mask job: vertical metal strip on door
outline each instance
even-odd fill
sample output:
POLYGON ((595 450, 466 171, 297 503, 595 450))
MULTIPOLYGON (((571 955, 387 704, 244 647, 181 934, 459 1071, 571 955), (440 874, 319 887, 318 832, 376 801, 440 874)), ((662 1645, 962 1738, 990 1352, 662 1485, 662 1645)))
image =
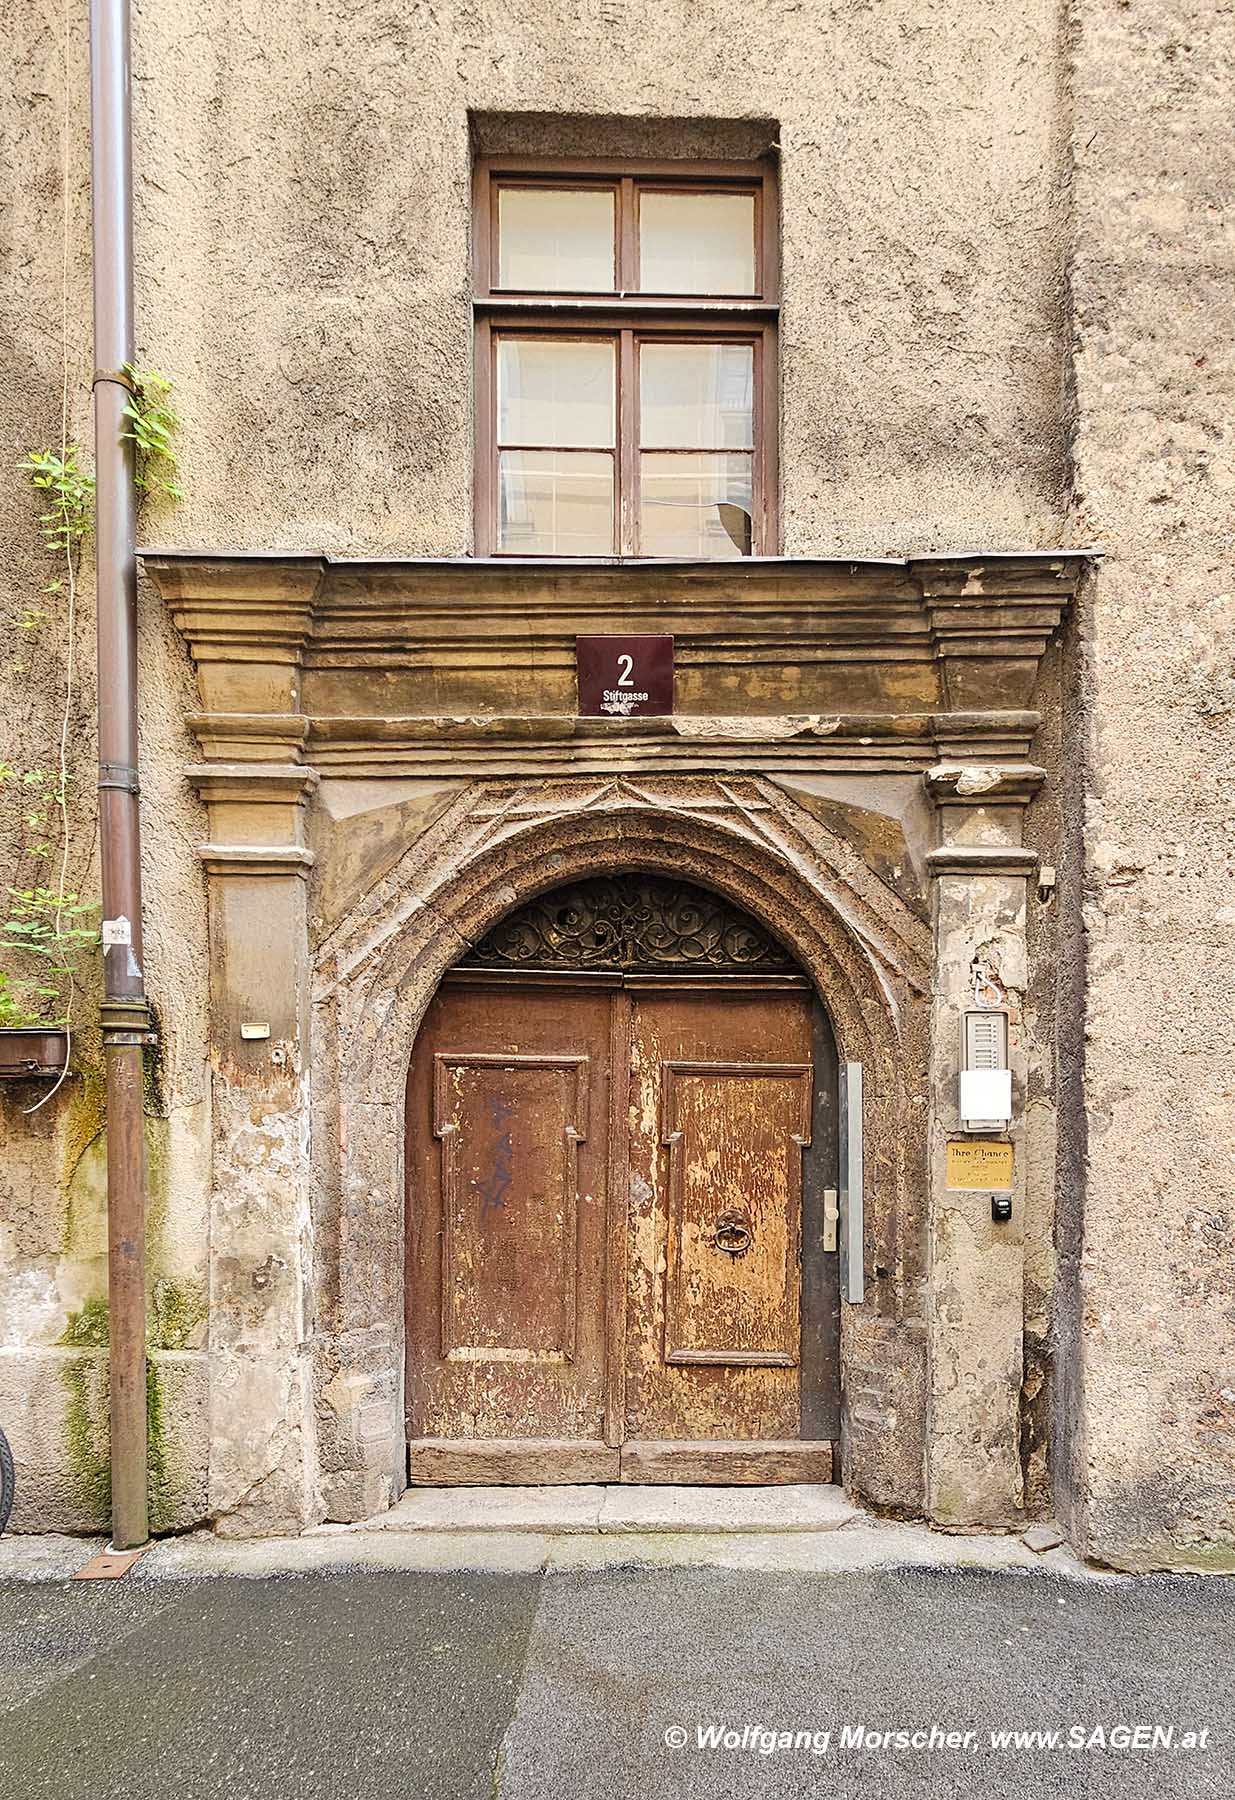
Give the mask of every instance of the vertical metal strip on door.
POLYGON ((864 1297, 863 1136, 863 1068, 860 1063, 848 1062, 840 1066, 840 1194, 841 1236, 840 1249, 842 1294, 849 1303, 861 1303, 864 1297))

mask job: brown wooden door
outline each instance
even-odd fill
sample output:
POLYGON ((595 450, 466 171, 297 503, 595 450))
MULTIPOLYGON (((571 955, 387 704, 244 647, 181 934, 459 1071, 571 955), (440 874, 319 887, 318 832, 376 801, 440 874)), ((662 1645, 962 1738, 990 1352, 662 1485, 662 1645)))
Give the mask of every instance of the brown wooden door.
MULTIPOLYGON (((831 1473, 831 1442, 803 1442, 802 1220, 805 1161, 813 1136, 815 1079, 810 996, 796 985, 776 989, 712 979, 631 978, 630 1219, 624 1476, 639 1480, 828 1480, 831 1473)), ((811 1256, 825 1254, 816 1235, 811 1256)), ((811 1342, 808 1361, 823 1348, 811 1342)))
POLYGON ((602 987, 563 995, 558 986, 445 983, 419 1033, 409 1084, 407 1126, 407 1396, 413 1481, 537 1483, 617 1479, 620 1453, 605 1442, 607 1141, 609 1120, 610 994, 602 987))
POLYGON ((408 1413, 413 1482, 752 1482, 831 1479, 831 1443, 837 1434, 837 1258, 823 1248, 823 1191, 835 1181, 835 1054, 826 1020, 803 981, 790 978, 473 975, 447 978, 417 1041, 408 1091, 408 1413))

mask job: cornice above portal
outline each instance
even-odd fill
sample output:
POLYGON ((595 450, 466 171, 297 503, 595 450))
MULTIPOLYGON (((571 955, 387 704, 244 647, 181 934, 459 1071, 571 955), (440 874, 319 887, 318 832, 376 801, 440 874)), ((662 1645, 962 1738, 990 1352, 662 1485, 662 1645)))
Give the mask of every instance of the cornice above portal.
POLYGON ((919 772, 936 763, 941 754, 964 755, 970 762, 986 757, 1025 758, 1041 718, 1037 712, 918 714, 757 715, 749 717, 690 714, 619 721, 546 715, 368 717, 316 717, 310 720, 305 752, 324 776, 366 776, 410 772, 513 778, 538 774, 674 772, 812 772, 840 768, 881 772, 919 772))
POLYGON ((517 774, 574 768, 894 766, 922 770, 941 759, 1024 760, 1037 721, 1033 701, 1040 659, 1093 553, 1072 550, 905 558, 754 558, 725 563, 475 560, 346 560, 323 556, 151 550, 143 559, 195 661, 203 709, 191 722, 206 757, 269 762, 305 754, 325 771, 373 774, 450 763, 474 773, 517 774), (675 713, 671 718, 592 720, 576 717, 575 637, 596 634, 670 634, 675 648, 675 713))

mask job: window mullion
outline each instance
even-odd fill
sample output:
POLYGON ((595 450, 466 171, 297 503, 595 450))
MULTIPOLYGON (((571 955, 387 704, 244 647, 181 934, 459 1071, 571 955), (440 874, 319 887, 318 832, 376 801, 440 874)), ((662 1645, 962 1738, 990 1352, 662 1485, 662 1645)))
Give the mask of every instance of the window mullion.
POLYGON ((622 177, 618 185, 618 207, 617 284, 619 294, 634 293, 638 290, 637 269, 637 228, 635 184, 632 177, 622 177))
POLYGON ((632 328, 625 328, 619 334, 618 428, 619 554, 625 556, 637 554, 638 443, 637 370, 635 334, 632 328))

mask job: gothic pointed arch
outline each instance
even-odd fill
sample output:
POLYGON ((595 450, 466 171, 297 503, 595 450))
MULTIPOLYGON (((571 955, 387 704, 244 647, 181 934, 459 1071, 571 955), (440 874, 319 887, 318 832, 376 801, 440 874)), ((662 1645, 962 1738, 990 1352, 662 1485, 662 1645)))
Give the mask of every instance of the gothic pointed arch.
POLYGON ((447 969, 488 953, 533 918, 541 895, 636 874, 649 883, 687 884, 711 898, 712 920, 747 918, 756 937, 807 975, 828 1010, 842 1060, 861 1061, 865 1074, 867 1300, 846 1310, 842 1352, 847 1393, 879 1393, 873 1417, 901 1420, 895 1432, 850 1421, 850 1477, 857 1490, 902 1506, 921 1482, 923 1437, 910 1399, 923 1380, 922 1288, 925 1265, 926 1069, 928 1064, 930 935, 926 921, 874 874, 857 853, 769 780, 666 777, 470 785, 324 939, 316 959, 313 1051, 315 1228, 331 1312, 319 1321, 322 1392, 343 1367, 372 1386, 364 1430, 318 1407, 324 1453, 343 1469, 389 1466, 397 1490, 402 1462, 403 1222, 403 1097, 418 1023, 447 969))

